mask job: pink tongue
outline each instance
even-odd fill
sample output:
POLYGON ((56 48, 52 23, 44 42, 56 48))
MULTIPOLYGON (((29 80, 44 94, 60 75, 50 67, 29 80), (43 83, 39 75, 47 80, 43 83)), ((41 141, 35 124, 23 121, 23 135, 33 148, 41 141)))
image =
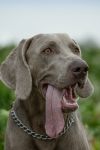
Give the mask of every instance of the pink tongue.
POLYGON ((58 136, 59 133, 63 130, 64 126, 64 119, 63 114, 61 108, 61 102, 63 94, 63 91, 61 91, 50 85, 49 84, 47 89, 46 96, 46 122, 45 126, 46 134, 51 137, 53 138, 58 136))

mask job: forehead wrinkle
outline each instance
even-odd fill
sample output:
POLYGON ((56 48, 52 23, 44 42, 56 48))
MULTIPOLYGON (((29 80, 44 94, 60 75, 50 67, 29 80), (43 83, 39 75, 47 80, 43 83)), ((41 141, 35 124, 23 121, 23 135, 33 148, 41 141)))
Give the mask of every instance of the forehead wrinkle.
POLYGON ((47 44, 49 46, 56 47, 57 45, 57 41, 56 43, 53 39, 52 41, 48 41, 47 44))
POLYGON ((46 48, 58 48, 59 46, 59 44, 55 41, 53 40, 51 41, 47 40, 49 41, 45 41, 42 45, 41 50, 45 49, 46 48))

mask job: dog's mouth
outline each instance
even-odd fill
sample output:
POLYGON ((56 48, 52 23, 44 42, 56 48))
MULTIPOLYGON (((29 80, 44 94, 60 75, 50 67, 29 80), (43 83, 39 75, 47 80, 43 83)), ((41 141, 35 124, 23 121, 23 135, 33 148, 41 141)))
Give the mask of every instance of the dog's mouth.
POLYGON ((46 100, 46 95, 48 91, 48 87, 50 87, 51 85, 52 88, 57 90, 59 94, 59 95, 61 98, 60 102, 61 102, 62 107, 62 111, 65 112, 75 111, 78 107, 77 101, 78 99, 78 95, 77 97, 76 91, 77 83, 69 86, 65 88, 61 89, 55 87, 55 86, 45 83, 44 85, 43 83, 42 89, 42 93, 46 100))
POLYGON ((76 84, 69 86, 68 87, 63 89, 59 89, 49 84, 44 84, 42 88, 43 94, 44 92, 43 96, 44 94, 46 101, 46 110, 45 119, 46 117, 45 124, 45 128, 47 135, 48 135, 53 138, 58 136, 59 134, 64 128, 65 123, 64 120, 63 112, 67 112, 74 111, 78 108, 76 92, 75 93, 76 84))
POLYGON ((61 101, 62 105, 62 109, 64 112, 75 111, 78 107, 78 106, 77 102, 78 98, 75 91, 76 84, 73 85, 68 87, 69 88, 64 89, 64 93, 61 101))

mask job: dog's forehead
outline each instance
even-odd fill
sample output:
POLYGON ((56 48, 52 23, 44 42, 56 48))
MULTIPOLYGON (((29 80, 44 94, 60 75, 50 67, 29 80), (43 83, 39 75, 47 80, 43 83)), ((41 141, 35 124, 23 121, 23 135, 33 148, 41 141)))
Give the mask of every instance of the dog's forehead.
POLYGON ((56 33, 52 34, 40 34, 35 36, 35 39, 41 44, 43 44, 51 42, 51 41, 56 43, 59 44, 59 43, 68 44, 72 42, 72 40, 69 36, 68 34, 56 33))
POLYGON ((39 34, 33 37, 33 40, 30 46, 30 49, 28 51, 29 53, 33 53, 33 51, 37 53, 41 53, 39 52, 42 51, 42 50, 47 48, 50 47, 57 49, 63 49, 64 52, 66 48, 69 53, 70 51, 70 49, 74 49, 76 46, 78 49, 78 44, 76 44, 72 38, 69 38, 71 37, 67 34, 61 33, 54 33, 52 34, 39 34))

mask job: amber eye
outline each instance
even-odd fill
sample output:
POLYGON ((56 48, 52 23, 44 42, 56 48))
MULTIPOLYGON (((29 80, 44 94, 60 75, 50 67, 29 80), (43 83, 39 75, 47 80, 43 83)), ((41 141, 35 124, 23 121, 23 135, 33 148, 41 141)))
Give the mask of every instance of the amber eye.
POLYGON ((72 51, 72 52, 76 54, 80 54, 80 48, 75 44, 71 43, 70 42, 69 47, 72 51))
POLYGON ((51 54, 52 52, 53 54, 53 50, 49 48, 47 48, 42 51, 42 52, 47 55, 51 54))
POLYGON ((73 50, 75 53, 79 53, 80 52, 78 47, 74 47, 73 50))

